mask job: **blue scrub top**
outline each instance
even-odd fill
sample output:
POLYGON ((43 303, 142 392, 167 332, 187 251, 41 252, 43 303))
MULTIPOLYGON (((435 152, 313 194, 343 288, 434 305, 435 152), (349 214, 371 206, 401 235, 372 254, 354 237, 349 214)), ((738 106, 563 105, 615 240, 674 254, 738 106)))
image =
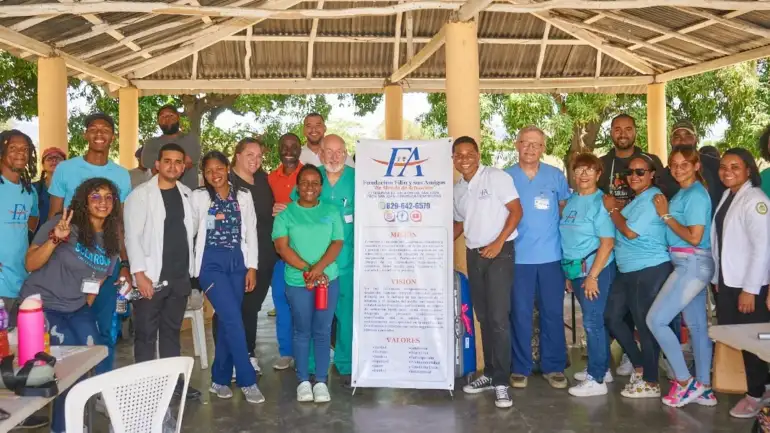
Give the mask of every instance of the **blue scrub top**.
MULTIPOLYGON (((587 257, 586 264, 586 270, 590 270, 596 257, 595 252, 600 247, 600 238, 615 238, 615 227, 603 204, 602 198, 603 193, 600 189, 593 194, 582 196, 576 193, 569 198, 563 211, 559 228, 561 236, 562 251, 564 259, 573 260, 581 260, 587 257)), ((609 265, 614 259, 614 250, 610 255, 605 267, 609 265)))
MULTIPOLYGON (((706 250, 710 250, 711 246, 710 241, 711 218, 712 204, 708 191, 701 183, 696 181, 689 188, 679 190, 670 201, 669 206, 669 213, 681 224, 688 227, 697 225, 704 226, 704 232, 701 240, 697 247, 706 250)), ((669 246, 674 247, 693 247, 693 245, 682 239, 669 228, 667 228, 666 238, 669 246)))
POLYGON ((565 177, 560 169, 541 162, 537 173, 531 181, 518 164, 504 170, 511 176, 520 197, 520 201, 523 211, 523 216, 517 228, 518 235, 514 242, 516 264, 541 264, 560 261, 562 257, 559 230, 559 202, 566 200, 570 197, 569 187, 565 177))
POLYGON ((2 240, 2 248, 0 248, 0 262, 2 266, 0 273, 0 296, 12 298, 18 297, 22 285, 28 274, 24 266, 25 256, 29 246, 28 230, 28 221, 30 217, 39 217, 37 193, 33 187, 30 192, 25 191, 20 184, 13 183, 0 176, 0 225, 0 240, 2 240))
POLYGON ((662 193, 657 187, 651 187, 635 197, 620 213, 626 218, 628 227, 639 236, 633 239, 629 239, 616 229, 615 255, 619 271, 625 273, 636 271, 661 264, 670 261, 666 239, 667 226, 658 215, 653 203, 654 196, 662 193))
POLYGON ((99 166, 88 163, 83 157, 77 157, 61 162, 57 167, 54 173, 49 191, 50 194, 57 197, 63 198, 63 207, 68 207, 77 188, 86 180, 99 177, 106 178, 115 184, 119 192, 120 203, 124 202, 131 191, 131 186, 130 175, 126 169, 109 160, 105 166, 99 166))

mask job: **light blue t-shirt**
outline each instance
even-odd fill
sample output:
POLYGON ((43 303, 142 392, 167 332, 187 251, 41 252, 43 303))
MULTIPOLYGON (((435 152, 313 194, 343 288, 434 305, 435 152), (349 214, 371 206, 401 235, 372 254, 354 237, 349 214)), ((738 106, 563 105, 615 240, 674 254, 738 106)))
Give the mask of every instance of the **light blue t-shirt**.
POLYGON ((129 171, 109 160, 105 166, 99 166, 88 163, 82 157, 77 157, 61 162, 57 167, 54 173, 49 191, 52 196, 63 198, 63 207, 68 207, 77 188, 86 180, 99 177, 105 178, 113 182, 119 190, 119 198, 123 203, 131 191, 131 184, 129 171))
POLYGON ((39 217, 38 200, 36 190, 32 187, 30 192, 24 191, 21 184, 13 183, 0 176, 0 225, 0 241, 3 245, 0 249, 0 290, 0 296, 14 298, 18 297, 22 285, 28 274, 24 265, 26 252, 29 246, 28 221, 30 217, 39 217))
MULTIPOLYGON (((669 208, 669 213, 681 224, 688 227, 699 225, 704 226, 704 232, 701 240, 697 248, 708 250, 711 248, 710 240, 711 218, 711 200, 707 190, 701 183, 697 181, 687 188, 679 190, 670 201, 669 208)), ((669 228, 667 228, 666 238, 669 246, 674 247, 692 247, 694 246, 682 239, 669 228)))
MULTIPOLYGON (((604 207, 602 199, 603 193, 600 189, 593 194, 582 196, 576 193, 569 198, 563 211, 559 227, 561 239, 563 258, 569 260, 581 260, 587 257, 586 264, 586 270, 590 270, 596 257, 595 253, 600 245, 600 238, 615 238, 615 227, 608 213, 604 207)), ((614 250, 610 255, 605 267, 609 265, 614 259, 614 250)))
POLYGON ((549 263, 561 260, 561 246, 559 232, 559 202, 569 199, 570 194, 569 187, 565 177, 560 169, 541 162, 538 171, 534 178, 530 180, 518 164, 505 170, 512 178, 519 195, 523 213, 522 218, 517 228, 518 234, 514 242, 516 264, 540 264, 549 263))
POLYGON ((662 194, 657 187, 651 187, 635 197, 620 213, 626 218, 628 228, 638 235, 635 239, 629 239, 616 229, 615 255, 619 271, 625 273, 633 272, 670 261, 666 240, 666 226, 657 213, 652 200, 656 194, 662 194))

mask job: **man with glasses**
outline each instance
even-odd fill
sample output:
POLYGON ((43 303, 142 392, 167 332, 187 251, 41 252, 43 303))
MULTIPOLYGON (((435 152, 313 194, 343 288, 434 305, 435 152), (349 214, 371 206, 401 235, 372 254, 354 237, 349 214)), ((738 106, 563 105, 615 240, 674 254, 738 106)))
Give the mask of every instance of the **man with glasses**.
MULTIPOLYGON (((300 158, 301 164, 312 164, 318 166, 323 165, 322 156, 322 148, 321 143, 325 135, 326 131, 325 121, 322 115, 318 113, 311 113, 306 116, 303 122, 303 134, 306 140, 306 145, 302 147, 300 158)), ((348 155, 345 159, 345 164, 351 167, 355 166, 354 160, 348 155)))
POLYGON ((541 369, 545 378, 553 388, 564 389, 569 385, 563 372, 566 367, 566 344, 564 328, 563 305, 565 281, 561 267, 561 249, 559 227, 560 213, 570 195, 568 183, 561 170, 540 161, 545 149, 546 138, 544 132, 535 126, 528 126, 520 130, 515 143, 520 162, 505 171, 512 177, 521 200, 523 216, 518 228, 519 235, 515 241, 515 273, 511 300, 512 358, 511 373, 511 383, 514 388, 525 388, 533 367, 532 350, 533 320, 533 309, 537 307, 539 314, 541 369))
POLYGON ((522 216, 522 209, 516 188, 510 178, 502 170, 481 165, 478 145, 473 138, 464 136, 455 140, 452 147, 454 167, 462 176, 454 186, 454 240, 465 234, 468 275, 471 297, 475 313, 480 325, 485 368, 483 374, 462 389, 465 393, 475 394, 494 389, 496 408, 507 408, 512 406, 512 401, 508 393, 508 377, 510 369, 511 339, 509 322, 511 289, 514 276, 514 240, 517 236, 517 228, 522 216))
MULTIPOLYGON (((185 161, 185 170, 180 180, 184 185, 193 190, 199 186, 198 167, 201 156, 201 146, 198 138, 191 134, 183 133, 180 128, 180 118, 178 109, 172 105, 165 105, 159 109, 157 115, 158 121, 158 125, 162 132, 162 135, 148 140, 143 147, 141 159, 144 167, 152 168, 157 160, 161 147, 169 143, 176 143, 184 149, 186 154, 185 161)), ((153 175, 157 171, 153 169, 153 175)))

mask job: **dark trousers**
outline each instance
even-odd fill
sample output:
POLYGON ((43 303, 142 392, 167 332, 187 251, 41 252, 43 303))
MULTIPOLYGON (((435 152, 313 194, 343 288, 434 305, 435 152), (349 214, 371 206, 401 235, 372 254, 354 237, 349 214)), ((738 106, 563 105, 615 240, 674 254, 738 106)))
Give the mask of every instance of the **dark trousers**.
MULTIPOLYGON (((753 313, 745 314, 738 311, 738 298, 743 289, 727 286, 720 280, 717 302, 718 321, 720 325, 763 323, 770 322, 770 313, 767 308, 766 301, 768 294, 768 286, 763 286, 759 294, 755 298, 755 308, 753 313)), ((761 398, 765 391, 765 385, 768 381, 768 364, 750 352, 742 351, 749 395, 756 398, 761 398)))
POLYGON ((160 358, 167 358, 180 356, 180 332, 190 290, 190 281, 188 277, 176 280, 168 280, 169 285, 154 294, 152 299, 141 299, 133 302, 134 324, 135 328, 134 349, 135 363, 156 359, 156 339, 158 343, 158 354, 160 358))
POLYGON ((484 374, 492 379, 494 385, 507 385, 511 360, 510 309, 510 296, 514 273, 514 265, 513 256, 514 248, 513 241, 507 241, 500 252, 494 259, 481 258, 478 249, 467 249, 467 259, 468 273, 471 297, 475 313, 481 328, 485 367, 484 374))
POLYGON ((669 261, 658 265, 627 273, 618 273, 611 289, 605 313, 605 321, 611 333, 617 340, 635 368, 643 367, 643 380, 650 383, 658 383, 658 363, 661 349, 646 323, 646 317, 657 295, 674 268, 669 261), (624 319, 629 310, 638 331, 641 348, 637 347, 633 332, 628 326, 624 319))

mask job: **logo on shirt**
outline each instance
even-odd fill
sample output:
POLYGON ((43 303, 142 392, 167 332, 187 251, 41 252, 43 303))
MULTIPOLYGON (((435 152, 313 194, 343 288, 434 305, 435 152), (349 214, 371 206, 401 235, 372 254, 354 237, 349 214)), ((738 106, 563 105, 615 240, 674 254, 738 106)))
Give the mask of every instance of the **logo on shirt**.
POLYGON ((569 213, 564 219, 564 223, 569 224, 573 224, 575 221, 577 215, 577 211, 573 210, 569 212, 569 213))
POLYGON ((408 147, 393 147, 389 161, 374 159, 372 160, 378 163, 387 166, 385 177, 393 177, 396 170, 395 177, 403 177, 409 167, 414 169, 414 176, 419 177, 423 176, 421 164, 429 159, 420 159, 419 154, 419 147, 412 148, 408 147))
POLYGON ((767 214, 768 210, 768 209, 767 205, 763 202, 759 202, 756 206, 756 210, 760 215, 764 215, 767 214))
POLYGON ((12 208, 7 211, 11 216, 10 220, 7 224, 26 224, 30 216, 30 212, 27 208, 25 204, 21 203, 22 204, 15 204, 12 208))
POLYGON ((479 199, 483 199, 488 197, 492 194, 486 188, 481 190, 479 195, 479 199))
POLYGON ((97 272, 106 273, 111 263, 110 258, 106 255, 106 251, 100 246, 95 246, 93 250, 88 249, 86 246, 80 243, 75 243, 75 251, 79 259, 88 265, 92 269, 97 272))

